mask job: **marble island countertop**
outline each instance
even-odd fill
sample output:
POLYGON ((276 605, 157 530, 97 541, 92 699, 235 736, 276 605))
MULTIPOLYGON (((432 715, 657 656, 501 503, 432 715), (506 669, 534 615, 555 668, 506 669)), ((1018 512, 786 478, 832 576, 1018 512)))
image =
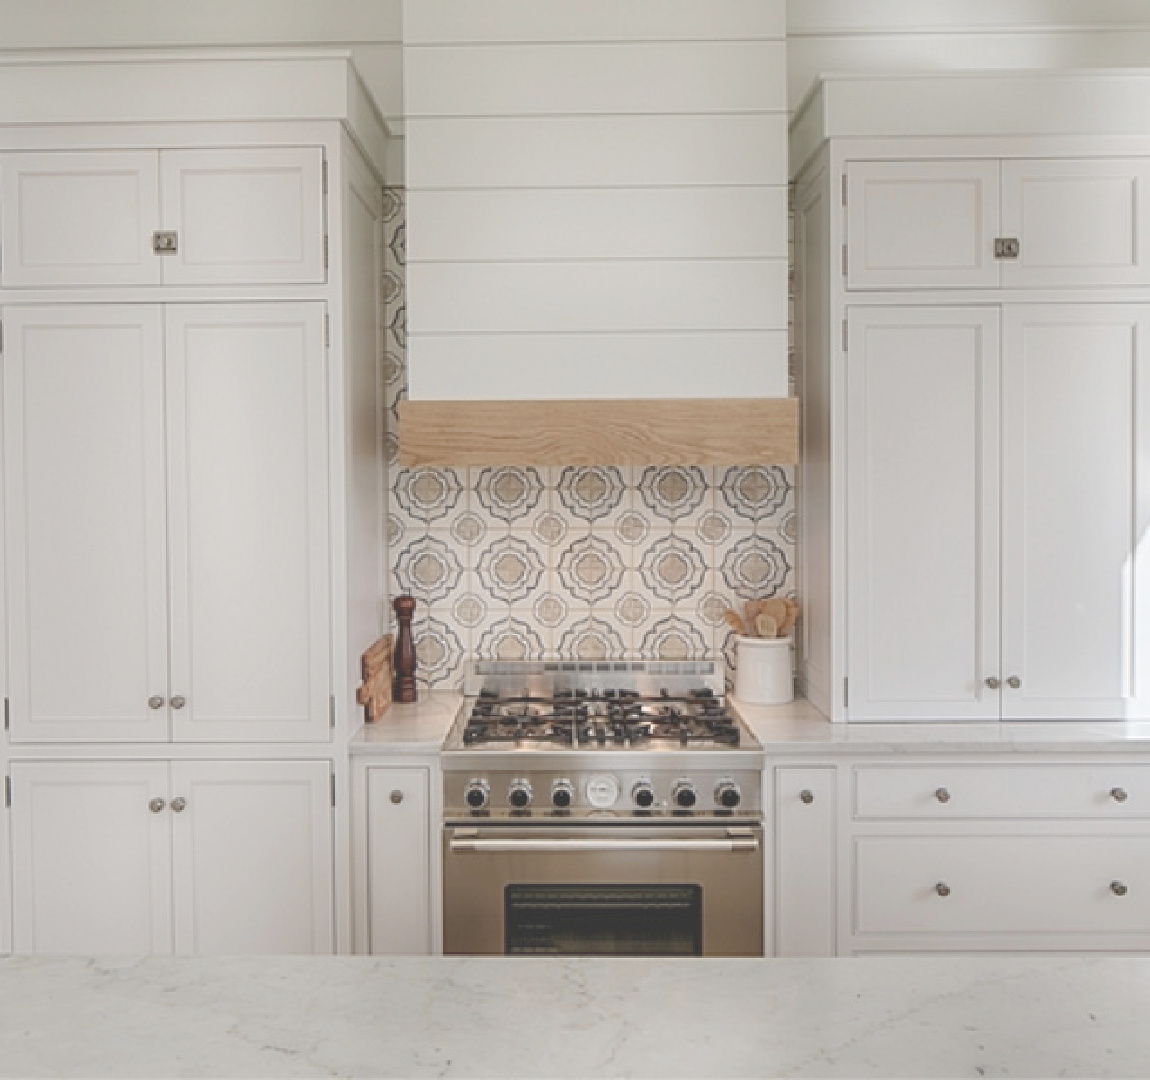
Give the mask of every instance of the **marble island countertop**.
POLYGON ((0 1077, 231 1077, 279 1076, 634 1077, 1144 1077, 1150 1074, 1150 959, 882 958, 843 960, 688 960, 487 958, 154 958, 134 961, 10 958, 0 960, 0 1077))

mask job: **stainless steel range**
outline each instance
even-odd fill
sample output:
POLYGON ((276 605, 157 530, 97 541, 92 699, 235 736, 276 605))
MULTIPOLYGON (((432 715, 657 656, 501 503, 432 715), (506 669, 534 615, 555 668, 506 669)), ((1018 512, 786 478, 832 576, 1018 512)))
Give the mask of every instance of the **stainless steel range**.
POLYGON ((443 746, 444 794, 444 947, 449 954, 761 955, 763 946, 762 748, 724 701, 722 672, 711 662, 556 664, 493 663, 475 666, 468 679, 470 693, 443 746))

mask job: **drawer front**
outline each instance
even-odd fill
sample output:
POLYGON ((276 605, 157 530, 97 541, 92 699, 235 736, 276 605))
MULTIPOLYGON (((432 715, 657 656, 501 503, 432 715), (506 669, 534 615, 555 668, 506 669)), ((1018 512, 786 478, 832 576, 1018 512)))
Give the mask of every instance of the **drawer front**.
POLYGON ((995 818, 1048 818, 1052 817, 1119 820, 1150 817, 1150 765, 1115 764, 1111 765, 953 765, 860 767, 855 771, 854 812, 859 819, 920 819, 933 820, 995 818))
POLYGON ((859 838, 855 848, 855 930, 860 933, 984 933, 1145 932, 1150 923, 1150 837, 977 837, 859 838))

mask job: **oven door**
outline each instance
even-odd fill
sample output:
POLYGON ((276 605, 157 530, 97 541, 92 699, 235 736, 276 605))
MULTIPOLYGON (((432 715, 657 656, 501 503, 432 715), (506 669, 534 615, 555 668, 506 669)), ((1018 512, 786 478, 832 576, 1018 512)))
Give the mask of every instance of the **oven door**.
POLYGON ((444 831, 444 952, 448 954, 516 954, 666 956, 762 956, 764 870, 761 826, 655 824, 640 826, 601 823, 593 825, 447 825, 444 831))

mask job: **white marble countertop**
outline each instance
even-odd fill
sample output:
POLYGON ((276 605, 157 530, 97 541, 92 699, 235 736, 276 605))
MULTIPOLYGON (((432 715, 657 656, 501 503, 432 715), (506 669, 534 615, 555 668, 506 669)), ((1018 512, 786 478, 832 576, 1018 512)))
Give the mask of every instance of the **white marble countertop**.
POLYGON ((1117 753, 1150 752, 1150 722, 1056 722, 844 724, 831 724, 805 700, 779 706, 755 706, 730 699, 770 756, 819 754, 827 757, 862 754, 1003 753, 1117 753))
POLYGON ((429 755, 437 752, 463 700, 462 693, 443 691, 423 691, 416 703, 408 705, 392 704, 381 720, 363 725, 350 741, 349 750, 352 755, 369 754, 389 755, 394 754, 429 755))
POLYGON ((821 960, 692 960, 485 958, 154 958, 139 961, 9 958, 0 960, 0 1077, 218 1077, 389 1076, 520 1077, 1150 1077, 1150 959, 888 958, 821 960))

